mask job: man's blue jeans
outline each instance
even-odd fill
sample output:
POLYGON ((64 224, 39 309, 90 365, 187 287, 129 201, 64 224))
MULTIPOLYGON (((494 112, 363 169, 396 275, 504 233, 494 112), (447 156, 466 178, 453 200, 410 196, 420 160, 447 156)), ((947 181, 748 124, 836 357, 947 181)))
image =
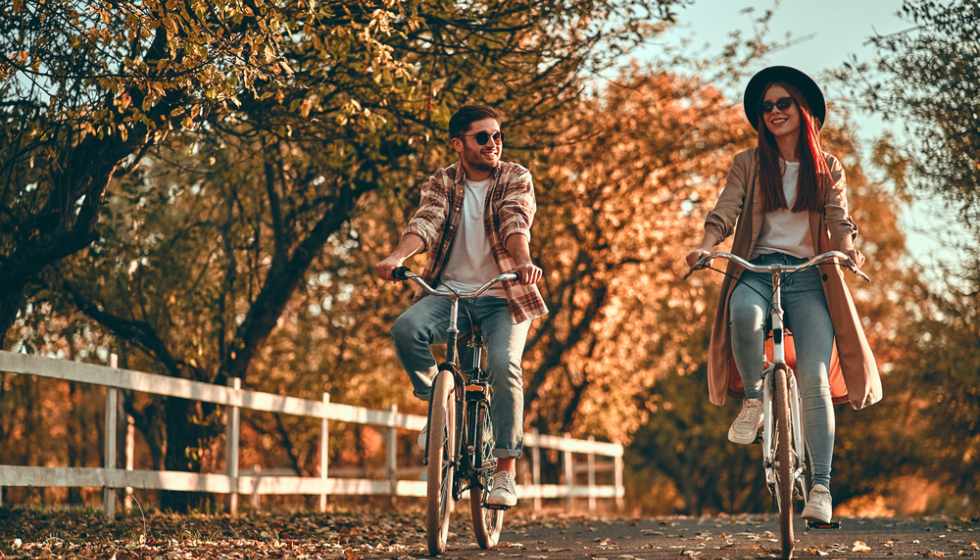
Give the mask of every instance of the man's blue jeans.
MULTIPOLYGON (((464 334, 470 329, 468 312, 481 329, 487 348, 487 366, 493 390, 491 411, 495 442, 494 456, 499 457, 520 457, 523 445, 523 375, 521 362, 530 322, 514 324, 506 300, 498 297, 481 297, 474 300, 460 301, 458 328, 464 334)), ((395 321, 391 331, 398 356, 411 381, 415 395, 427 401, 431 393, 432 380, 437 373, 437 364, 429 346, 447 342, 451 303, 448 298, 428 295, 414 304, 395 321)), ((464 346, 461 350, 460 363, 464 372, 472 368, 472 350, 464 346)))
MULTIPOLYGON (((783 276, 781 292, 785 326, 792 332, 796 355, 796 373, 803 403, 806 438, 813 462, 813 483, 829 487, 835 432, 835 416, 831 398, 828 374, 834 340, 834 331, 821 282, 820 272, 818 267, 783 276)), ((729 302, 731 339, 734 357, 744 384, 746 398, 761 398, 764 336, 771 310, 772 286, 770 274, 743 271, 729 302)), ((806 260, 779 253, 761 255, 750 262, 760 265, 781 264, 800 264, 806 260)))

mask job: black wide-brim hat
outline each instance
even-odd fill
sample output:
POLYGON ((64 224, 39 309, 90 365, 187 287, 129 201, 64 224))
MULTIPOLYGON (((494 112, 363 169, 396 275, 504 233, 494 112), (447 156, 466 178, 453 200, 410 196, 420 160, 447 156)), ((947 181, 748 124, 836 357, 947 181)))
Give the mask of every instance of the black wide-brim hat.
POLYGON ((743 98, 743 103, 745 114, 751 125, 756 129, 764 94, 769 85, 778 82, 786 83, 798 89, 806 101, 813 116, 818 119, 818 128, 822 128, 826 115, 826 104, 822 91, 813 79, 803 72, 794 68, 786 66, 771 66, 760 71, 753 76, 746 87, 743 98))

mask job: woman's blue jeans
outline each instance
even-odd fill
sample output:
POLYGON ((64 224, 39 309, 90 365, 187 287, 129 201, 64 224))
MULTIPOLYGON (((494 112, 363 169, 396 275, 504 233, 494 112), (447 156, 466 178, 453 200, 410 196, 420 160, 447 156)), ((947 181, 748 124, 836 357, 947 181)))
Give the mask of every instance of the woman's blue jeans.
MULTIPOLYGON (((813 464, 813 483, 829 487, 835 432, 835 418, 830 391, 828 374, 834 340, 834 331, 821 283, 819 268, 811 268, 804 271, 783 276, 781 292, 785 326, 792 332, 796 355, 796 374, 802 396, 806 438, 813 464)), ((745 398, 761 398, 764 354, 763 347, 769 321, 772 301, 772 284, 770 274, 743 271, 729 302, 731 341, 734 355, 745 389, 745 398)), ((805 260, 781 253, 763 254, 752 260, 753 264, 799 264, 805 260)))

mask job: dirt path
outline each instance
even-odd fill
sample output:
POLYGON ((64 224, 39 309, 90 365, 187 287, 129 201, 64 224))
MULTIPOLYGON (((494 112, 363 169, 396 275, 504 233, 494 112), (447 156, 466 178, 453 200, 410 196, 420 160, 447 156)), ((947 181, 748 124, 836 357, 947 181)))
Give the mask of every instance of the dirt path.
MULTIPOLYGON (((535 559, 600 558, 628 560, 635 558, 680 558, 701 559, 770 558, 779 556, 778 525, 774 517, 738 516, 705 519, 673 518, 627 520, 600 520, 572 519, 544 520, 518 519, 504 534, 496 556, 535 559)), ((979 558, 977 523, 942 520, 844 519, 840 530, 811 530, 799 535, 795 556, 801 558, 979 558)), ((471 535, 467 532, 455 537, 450 557, 472 559, 486 555, 473 544, 471 535)))
MULTIPOLYGON (((246 515, 233 519, 225 515, 134 515, 107 521, 97 510, 41 510, 0 508, 0 559, 12 558, 219 559, 223 558, 330 559, 393 558, 405 559, 425 557, 421 509, 402 506, 393 511, 374 508, 357 511, 337 509, 324 514, 307 512, 246 515)), ((756 516, 693 518, 593 519, 555 514, 534 516, 519 511, 508 516, 501 545, 494 551, 481 551, 475 544, 465 511, 456 511, 448 558, 523 558, 541 560, 577 558, 619 560, 669 558, 698 560, 778 557, 776 518, 756 516)), ((903 520, 885 519, 844 519, 841 530, 803 532, 796 547, 798 558, 980 558, 978 522, 932 518, 903 520)))

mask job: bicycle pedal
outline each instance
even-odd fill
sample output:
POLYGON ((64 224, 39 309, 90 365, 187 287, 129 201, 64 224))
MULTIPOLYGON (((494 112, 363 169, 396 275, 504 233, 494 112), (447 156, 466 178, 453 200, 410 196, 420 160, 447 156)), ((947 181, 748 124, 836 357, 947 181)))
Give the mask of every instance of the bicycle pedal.
POLYGON ((822 530, 841 529, 841 522, 838 520, 833 520, 827 523, 819 521, 807 519, 806 522, 806 528, 809 529, 822 530))
POLYGON ((491 504, 487 503, 483 505, 485 509, 496 510, 506 510, 510 509, 511 506, 502 505, 496 504, 491 504))

